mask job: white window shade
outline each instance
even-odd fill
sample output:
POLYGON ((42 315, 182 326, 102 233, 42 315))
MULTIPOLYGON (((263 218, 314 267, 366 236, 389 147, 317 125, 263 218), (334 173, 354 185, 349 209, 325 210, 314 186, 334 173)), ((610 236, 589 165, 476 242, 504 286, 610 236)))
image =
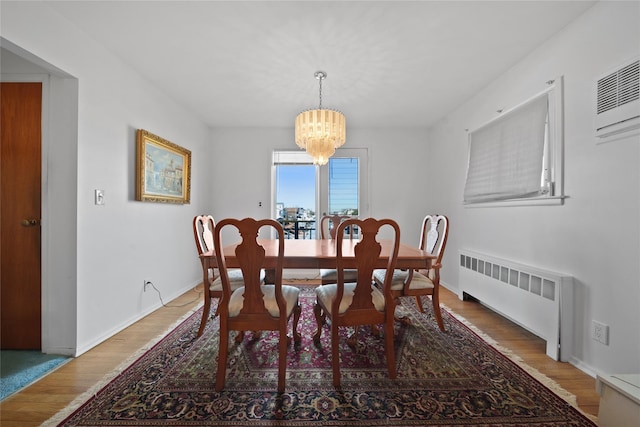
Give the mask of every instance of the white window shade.
POLYGON ((464 195, 464 203, 474 203, 534 197, 544 193, 541 183, 545 142, 548 127, 546 126, 549 115, 549 103, 548 94, 544 93, 469 134, 469 160, 464 195))

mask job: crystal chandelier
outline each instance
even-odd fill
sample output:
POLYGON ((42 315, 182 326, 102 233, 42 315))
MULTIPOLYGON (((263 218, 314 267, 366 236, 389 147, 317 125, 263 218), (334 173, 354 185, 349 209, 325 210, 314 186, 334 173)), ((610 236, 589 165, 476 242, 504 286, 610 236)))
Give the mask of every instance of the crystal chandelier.
POLYGON ((335 153, 335 149, 343 145, 346 139, 346 122, 345 117, 341 112, 333 110, 322 109, 322 81, 326 78, 327 74, 322 71, 317 71, 314 75, 319 81, 319 108, 314 110, 307 110, 302 112, 296 117, 295 124, 295 142, 301 149, 305 149, 313 158, 314 164, 321 165, 325 165, 330 157, 335 153))

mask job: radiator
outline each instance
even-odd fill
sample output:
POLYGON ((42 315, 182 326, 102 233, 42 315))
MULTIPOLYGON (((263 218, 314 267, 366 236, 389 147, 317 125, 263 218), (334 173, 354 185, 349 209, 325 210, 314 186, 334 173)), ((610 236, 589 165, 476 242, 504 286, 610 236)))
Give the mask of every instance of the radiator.
POLYGON ((478 300, 484 305, 523 327, 546 341, 546 354, 555 360, 568 361, 573 350, 573 277, 468 250, 461 250, 459 268, 459 298, 464 299, 470 296, 478 300))

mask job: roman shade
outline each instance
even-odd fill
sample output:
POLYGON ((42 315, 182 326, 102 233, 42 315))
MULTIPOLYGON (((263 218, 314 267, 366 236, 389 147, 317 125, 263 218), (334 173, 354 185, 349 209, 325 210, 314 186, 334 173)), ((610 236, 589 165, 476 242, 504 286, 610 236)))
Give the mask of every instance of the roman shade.
POLYGON ((464 203, 474 203, 530 197, 542 194, 542 172, 549 107, 548 94, 544 93, 470 133, 469 138, 469 160, 464 195, 464 203))

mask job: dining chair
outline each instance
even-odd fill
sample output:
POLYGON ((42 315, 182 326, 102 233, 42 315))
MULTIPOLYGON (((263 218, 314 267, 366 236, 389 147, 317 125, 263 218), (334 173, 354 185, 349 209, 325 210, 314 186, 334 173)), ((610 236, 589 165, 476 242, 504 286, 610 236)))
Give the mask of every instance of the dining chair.
MULTIPOLYGON (((219 300, 222 296, 222 284, 217 269, 213 268, 208 268, 201 259, 203 271, 203 289, 204 301, 202 318, 198 329, 197 338, 202 335, 210 313, 211 301, 213 299, 219 300)), ((193 218, 193 229, 196 246, 199 256, 214 249, 213 239, 213 235, 215 227, 215 221, 212 215, 198 215, 193 218)), ((242 272, 238 269, 232 269, 228 274, 232 291, 243 285, 243 281, 242 272)), ((261 280, 264 280, 265 274, 264 269, 261 273, 261 280)), ((217 308, 214 317, 219 313, 217 308)))
POLYGON ((215 228, 214 237, 214 245, 222 286, 223 297, 220 302, 220 332, 218 362, 216 378, 216 391, 224 389, 230 331, 279 331, 278 376, 278 392, 284 392, 287 360, 287 349, 289 341, 287 330, 289 320, 293 314, 293 338, 297 346, 302 339, 298 331, 298 324, 301 312, 299 301, 299 288, 282 284, 284 252, 284 231, 282 225, 273 219, 264 219, 258 220, 251 218, 240 219, 228 218, 220 221, 215 228), (274 269, 275 277, 274 284, 264 285, 261 277, 265 259, 265 249, 257 240, 260 230, 271 229, 275 230, 278 241, 278 252, 274 269), (241 239, 235 248, 235 256, 242 272, 244 279, 244 285, 232 291, 227 264, 223 250, 222 236, 223 230, 228 238, 233 234, 241 239))
MULTIPOLYGON (((435 214, 436 215, 426 215, 423 220, 420 236, 419 248, 426 251, 435 256, 430 269, 406 270, 397 269, 392 273, 391 292, 394 298, 413 296, 420 311, 424 313, 421 297, 426 295, 431 296, 435 317, 440 330, 445 331, 439 303, 440 270, 442 266, 442 260, 447 241, 449 228, 449 222, 447 216, 435 214)), ((377 285, 382 286, 388 274, 384 269, 378 269, 372 274, 377 285)), ((405 323, 409 323, 407 316, 398 319, 405 323)))
MULTIPOLYGON (((325 215, 321 217, 320 224, 320 234, 322 239, 335 239, 337 230, 340 223, 353 217, 346 215, 341 215, 338 214, 334 215, 325 215)), ((322 285, 333 283, 336 283, 337 277, 337 269, 320 269, 320 279, 322 285)), ((345 270, 345 281, 349 282, 357 280, 357 270, 353 269, 345 270)), ((354 234, 352 229, 349 229, 349 238, 352 239, 354 234)))
POLYGON ((392 273, 388 275, 381 290, 372 283, 372 274, 376 264, 379 260, 382 249, 381 243, 377 238, 381 229, 391 228, 394 239, 389 244, 389 254, 385 261, 387 271, 393 272, 397 261, 400 238, 400 230, 398 224, 390 219, 377 220, 373 218, 349 219, 341 222, 337 228, 336 243, 337 271, 337 283, 316 287, 316 302, 314 312, 317 324, 317 330, 313 338, 315 343, 319 346, 325 315, 330 321, 333 375, 333 385, 340 388, 340 366, 339 327, 353 327, 357 329, 359 325, 384 325, 385 354, 390 379, 396 377, 394 342, 394 318, 395 302, 390 289, 392 273), (345 278, 345 259, 342 252, 345 228, 355 226, 360 228, 362 238, 355 245, 354 252, 358 275, 355 282, 347 282, 345 278))

